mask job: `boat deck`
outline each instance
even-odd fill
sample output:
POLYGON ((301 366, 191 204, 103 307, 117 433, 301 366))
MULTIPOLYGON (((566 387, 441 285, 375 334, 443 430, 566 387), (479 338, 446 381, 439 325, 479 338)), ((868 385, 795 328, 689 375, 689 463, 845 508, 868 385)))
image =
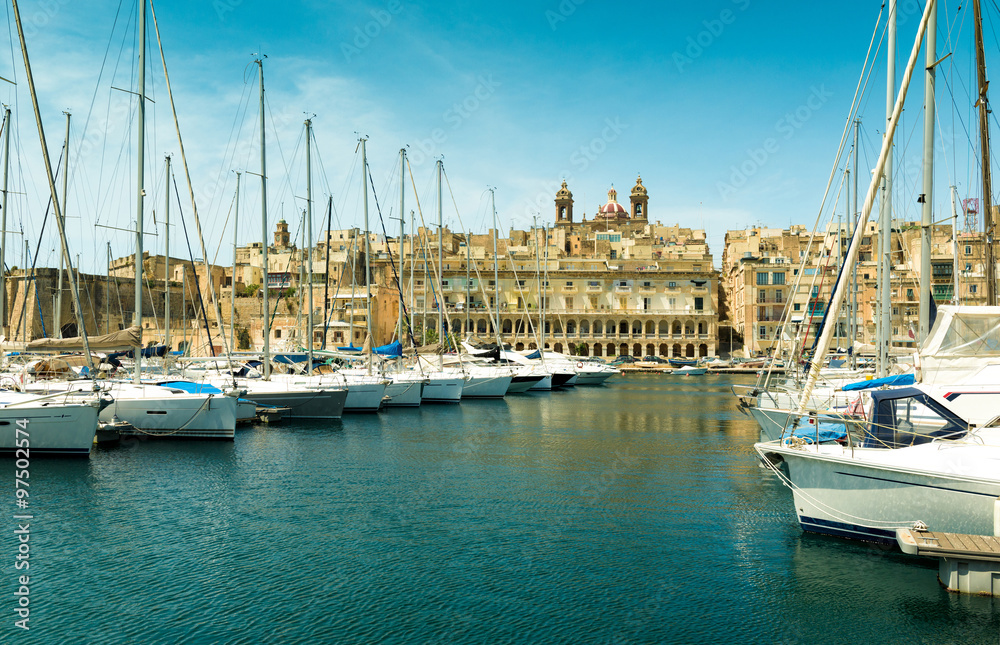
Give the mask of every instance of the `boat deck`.
POLYGON ((897 540, 902 550, 912 555, 996 562, 1000 562, 1000 537, 993 536, 950 533, 941 533, 900 528, 897 532, 897 540))

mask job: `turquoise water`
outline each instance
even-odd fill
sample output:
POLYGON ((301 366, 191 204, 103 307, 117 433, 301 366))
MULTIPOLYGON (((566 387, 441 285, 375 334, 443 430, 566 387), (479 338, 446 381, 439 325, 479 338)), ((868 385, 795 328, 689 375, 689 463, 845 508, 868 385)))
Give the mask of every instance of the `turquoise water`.
MULTIPOLYGON (((756 463, 752 448, 757 426, 735 409, 729 378, 629 376, 602 387, 347 417, 340 423, 263 427, 241 431, 233 444, 133 441, 80 462, 34 460, 31 465, 31 631, 14 629, 14 520, 8 518, 2 541, 5 583, 0 640, 4 643, 524 643, 999 643, 1000 600, 948 594, 936 582, 936 563, 905 558, 873 547, 802 534, 795 523, 789 493, 756 463)), ((0 476, 13 515, 13 463, 0 476)))

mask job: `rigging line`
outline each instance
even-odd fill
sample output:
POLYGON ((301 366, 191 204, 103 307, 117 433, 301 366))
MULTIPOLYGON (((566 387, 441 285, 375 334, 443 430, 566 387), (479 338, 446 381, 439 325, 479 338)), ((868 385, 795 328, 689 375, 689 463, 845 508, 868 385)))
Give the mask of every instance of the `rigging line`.
MULTIPOLYGON (((185 173, 189 196, 191 201, 194 221, 200 248, 205 261, 206 278, 215 313, 223 348, 231 371, 232 366, 229 340, 224 332, 220 303, 216 296, 214 284, 211 275, 211 270, 207 263, 207 253, 192 182, 190 175, 190 169, 187 161, 183 139, 181 135, 178 117, 163 49, 153 0, 150 0, 150 9, 157 40, 161 63, 163 68, 167 94, 169 98, 181 158, 185 173)), ((202 305, 203 315, 206 319, 206 331, 209 335, 209 347, 214 358, 215 350, 211 343, 210 330, 207 324, 207 314, 202 305)), ((185 237, 187 237, 186 226, 180 204, 180 198, 178 193, 178 207, 185 229, 185 237)), ((175 193, 177 189, 176 179, 174 179, 175 193)))
MULTIPOLYGON (((452 188, 447 173, 443 173, 448 187, 458 221, 459 225, 466 234, 466 241, 467 249, 471 247, 471 230, 467 229, 462 220, 452 188)), ((470 262, 467 253, 467 264, 472 264, 475 269, 476 278, 485 303, 487 303, 487 310, 492 323, 494 319, 492 310, 488 305, 489 297, 485 290, 482 276, 479 270, 479 264, 477 259, 470 262)), ((471 304, 465 303, 467 311, 471 304)), ((557 312, 557 317, 562 315, 557 312)))
MULTIPOLYGON (((400 306, 403 310, 404 318, 407 322, 407 329, 409 333, 411 345, 415 342, 411 326, 409 320, 409 314, 406 309, 405 300, 403 296, 403 290, 393 257, 391 247, 388 243, 389 237, 385 225, 370 169, 369 163, 367 173, 372 185, 372 191, 382 230, 386 240, 386 246, 390 262, 391 269, 400 299, 400 306)), ((400 238, 399 247, 399 254, 402 262, 402 252, 403 242, 400 238)))
MULTIPOLYGON (((177 206, 179 217, 181 221, 194 275, 195 289, 198 304, 201 311, 208 341, 208 345, 209 351, 212 357, 216 356, 215 350, 212 343, 211 330, 208 320, 206 308, 204 304, 200 287, 200 280, 198 279, 195 259, 186 227, 186 221, 184 217, 181 198, 175 177, 172 177, 177 200, 177 206)), ((206 280, 211 287, 213 283, 210 269, 206 262, 206 280)), ((225 337, 220 326, 220 336, 225 337)))

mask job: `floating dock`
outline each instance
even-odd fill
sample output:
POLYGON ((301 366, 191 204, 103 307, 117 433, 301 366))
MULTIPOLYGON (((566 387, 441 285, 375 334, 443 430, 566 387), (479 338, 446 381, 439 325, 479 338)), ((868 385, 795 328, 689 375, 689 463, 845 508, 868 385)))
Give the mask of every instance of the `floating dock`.
POLYGON ((913 529, 898 529, 897 542, 904 553, 925 557, 936 557, 941 559, 939 565, 939 582, 951 592, 993 596, 1000 596, 1000 537, 995 536, 932 532, 913 529))

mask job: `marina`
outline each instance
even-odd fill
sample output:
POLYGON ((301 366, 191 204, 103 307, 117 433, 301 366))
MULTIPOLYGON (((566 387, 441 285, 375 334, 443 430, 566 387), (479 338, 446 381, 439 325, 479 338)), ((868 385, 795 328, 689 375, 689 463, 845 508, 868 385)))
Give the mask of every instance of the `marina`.
MULTIPOLYGON (((787 489, 758 464, 752 445, 759 429, 737 406, 730 387, 753 379, 706 375, 701 378, 629 375, 616 377, 605 386, 345 416, 341 422, 304 422, 239 430, 234 442, 163 442, 126 438, 118 448, 95 451, 90 460, 35 461, 32 465, 38 533, 32 533, 39 603, 31 624, 66 641, 109 642, 524 642, 575 643, 670 642, 817 643, 869 642, 993 643, 1000 628, 1000 611, 994 599, 948 593, 936 580, 937 563, 884 548, 807 534, 798 529, 787 489), (94 610, 93 596, 115 611, 94 610)), ((0 482, 11 485, 11 470, 3 469, 0 482)), ((8 530, 2 543, 9 549, 14 537, 8 530)))

